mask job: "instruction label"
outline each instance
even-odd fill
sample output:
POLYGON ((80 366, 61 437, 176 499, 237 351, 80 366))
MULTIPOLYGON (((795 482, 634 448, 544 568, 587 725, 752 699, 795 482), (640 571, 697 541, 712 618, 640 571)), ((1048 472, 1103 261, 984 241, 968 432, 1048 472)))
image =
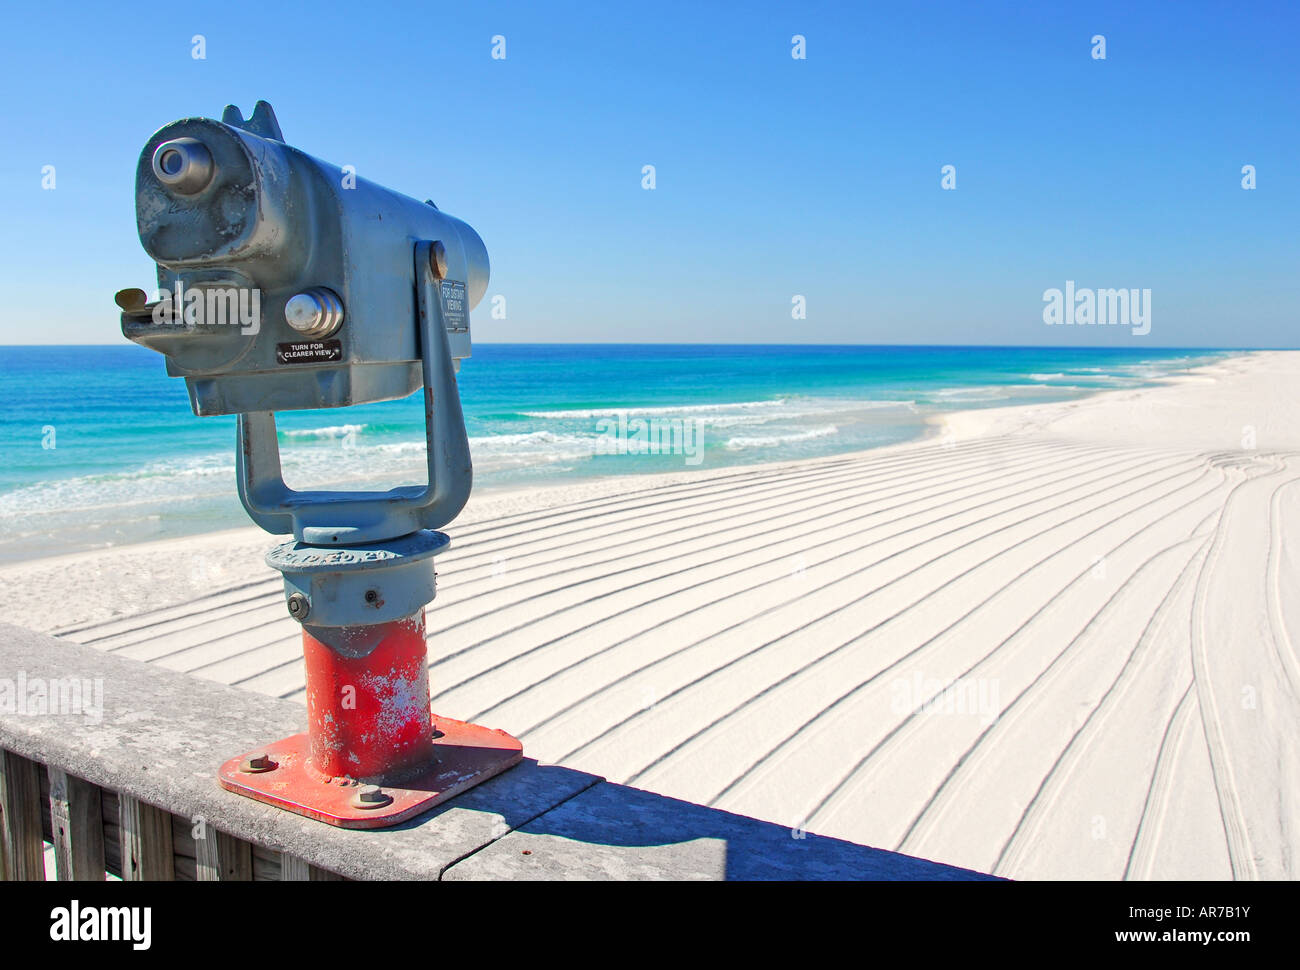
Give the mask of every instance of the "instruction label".
POLYGON ((327 363, 341 360, 342 354, 341 341, 336 338, 322 341, 311 341, 280 343, 276 345, 276 357, 279 364, 327 363))
POLYGON ((447 331, 468 331, 466 283, 452 280, 442 280, 440 286, 440 293, 444 323, 447 331))

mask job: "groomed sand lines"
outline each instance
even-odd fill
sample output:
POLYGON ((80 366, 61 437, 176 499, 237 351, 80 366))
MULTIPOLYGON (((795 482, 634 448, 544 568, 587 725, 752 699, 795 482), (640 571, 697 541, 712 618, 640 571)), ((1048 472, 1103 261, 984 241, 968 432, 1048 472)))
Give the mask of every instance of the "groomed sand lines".
MULTIPOLYGON (((1289 878, 1297 875, 1300 699, 1300 452, 1143 447, 1037 429, 662 482, 453 525, 453 550, 440 560, 440 594, 428 617, 436 711, 505 728, 521 737, 530 756, 600 773, 612 780, 835 836, 1019 878, 1289 878)), ((252 578, 183 605, 62 632, 71 640, 268 694, 300 698, 303 684, 297 625, 286 616, 278 576, 252 563, 233 573, 252 578)))

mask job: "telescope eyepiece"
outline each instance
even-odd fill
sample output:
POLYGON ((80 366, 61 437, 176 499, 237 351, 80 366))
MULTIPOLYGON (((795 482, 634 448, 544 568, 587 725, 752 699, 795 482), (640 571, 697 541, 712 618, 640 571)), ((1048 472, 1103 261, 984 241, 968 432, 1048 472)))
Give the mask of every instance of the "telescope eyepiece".
POLYGON ((215 170, 211 154, 203 143, 194 138, 184 137, 162 143, 155 150, 152 160, 152 170, 157 179, 171 191, 186 195, 195 195, 211 182, 215 170))

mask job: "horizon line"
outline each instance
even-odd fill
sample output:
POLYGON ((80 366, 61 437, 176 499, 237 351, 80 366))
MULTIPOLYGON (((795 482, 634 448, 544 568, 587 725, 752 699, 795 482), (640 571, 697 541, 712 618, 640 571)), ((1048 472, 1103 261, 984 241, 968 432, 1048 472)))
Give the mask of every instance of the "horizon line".
MULTIPOLYGON (((530 346, 547 347, 570 346, 615 347, 761 347, 784 348, 868 348, 891 347, 1072 350, 1141 350, 1143 346, 988 343, 867 343, 807 342, 793 343, 721 341, 560 341, 476 341, 474 346, 530 346)), ((1146 349, 1170 350, 1255 351, 1282 352, 1300 350, 1300 346, 1219 346, 1147 344, 1146 349)), ((139 347, 134 343, 126 340, 100 343, 34 343, 0 344, 0 349, 46 349, 71 348, 139 347)))

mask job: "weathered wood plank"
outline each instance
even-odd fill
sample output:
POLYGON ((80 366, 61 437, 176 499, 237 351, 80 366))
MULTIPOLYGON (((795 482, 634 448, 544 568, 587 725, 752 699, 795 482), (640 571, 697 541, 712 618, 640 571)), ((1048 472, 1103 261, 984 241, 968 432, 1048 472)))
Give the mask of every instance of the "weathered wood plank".
POLYGON ((121 858, 121 835, 119 806, 117 793, 107 789, 101 789, 101 797, 103 833, 106 864, 106 869, 109 875, 121 878, 122 873, 121 858))
POLYGON ((198 881, 251 881, 253 877, 252 845, 225 832, 206 826, 202 836, 196 840, 197 877, 198 881))
POLYGON ((57 879, 61 881, 103 881, 106 877, 106 866, 101 796, 99 787, 57 768, 48 768, 52 844, 54 848, 57 879))
POLYGON ((309 881, 311 867, 306 861, 289 853, 281 853, 281 881, 309 881))
POLYGON ((0 759, 0 877, 9 880, 32 880, 41 881, 45 878, 40 775, 38 764, 6 749, 0 759))
POLYGON ((342 878, 337 874, 313 866, 301 859, 288 853, 282 853, 280 869, 281 875, 281 881, 338 881, 342 878))
MULTIPOLYGON (((42 807, 41 820, 43 841, 52 845, 53 841, 50 814, 43 808, 49 804, 49 775, 48 770, 42 770, 38 772, 41 784, 41 792, 40 803, 42 807)), ((43 760, 39 764, 44 765, 43 760)))
POLYGON ((197 848, 195 834, 195 825, 188 820, 173 813, 171 819, 174 877, 176 881, 194 882, 198 880, 197 865, 197 848))
POLYGON ((195 833, 200 828, 193 822, 173 813, 172 818, 172 864, 175 868, 175 879, 179 883, 194 883, 199 881, 199 848, 196 844, 195 833))
POLYGON ((281 881, 281 853, 255 843, 252 848, 253 864, 253 877, 255 881, 281 881))
POLYGON ((119 821, 121 833, 122 880, 127 881, 172 881, 175 877, 171 813, 130 796, 119 793, 119 821))

